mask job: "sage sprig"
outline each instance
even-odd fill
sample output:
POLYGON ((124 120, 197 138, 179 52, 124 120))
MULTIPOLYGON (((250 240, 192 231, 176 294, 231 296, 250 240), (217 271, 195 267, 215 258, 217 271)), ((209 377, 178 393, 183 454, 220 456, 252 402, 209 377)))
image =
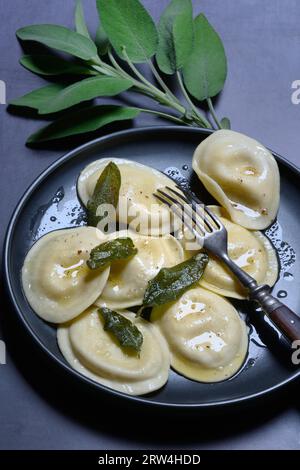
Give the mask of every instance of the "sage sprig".
POLYGON ((55 51, 48 54, 26 55, 20 59, 20 64, 32 72, 44 76, 56 77, 58 81, 55 85, 45 86, 10 102, 14 106, 24 106, 33 108, 41 117, 48 114, 59 113, 57 120, 31 135, 27 142, 34 143, 94 131, 109 123, 123 119, 132 119, 142 112, 154 114, 181 125, 196 126, 208 128, 230 128, 229 118, 218 119, 212 100, 223 88, 227 73, 227 62, 222 40, 202 13, 194 19, 191 0, 172 0, 163 12, 157 27, 147 11, 139 0, 95 0, 100 20, 95 39, 93 39, 85 20, 81 1, 77 0, 75 10, 75 31, 60 25, 45 24, 27 26, 18 30, 16 34, 21 41, 35 41, 55 51), (169 110, 108 105, 97 103, 94 107, 91 100, 103 97, 113 97, 125 91, 139 93, 152 99, 169 110), (180 101, 165 82, 163 74, 171 75, 175 74, 182 92, 185 98, 185 102, 180 101), (139 64, 146 64, 152 72, 154 82, 147 79, 139 68, 139 64), (74 107, 85 101, 91 102, 86 110, 78 112, 74 107), (207 105, 207 113, 198 107, 198 101, 207 105), (71 61, 61 56, 57 52, 71 55, 71 61), (212 124, 206 114, 212 118, 212 124), (64 80, 68 75, 68 83, 64 80))

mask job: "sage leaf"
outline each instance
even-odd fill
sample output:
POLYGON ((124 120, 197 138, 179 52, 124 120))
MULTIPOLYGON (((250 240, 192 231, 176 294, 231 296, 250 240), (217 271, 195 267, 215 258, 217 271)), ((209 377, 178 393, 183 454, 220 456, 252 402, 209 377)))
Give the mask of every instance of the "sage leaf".
POLYGON ((75 24, 76 32, 90 39, 91 39, 85 20, 84 15, 83 9, 82 5, 81 0, 77 0, 76 2, 75 11, 75 24))
POLYGON ((64 89, 65 85, 57 84, 51 84, 46 86, 45 86, 28 93, 23 96, 13 100, 11 100, 9 104, 15 106, 29 107, 30 108, 37 109, 50 99, 54 98, 60 91, 64 89))
POLYGON ((117 121, 129 120, 134 118, 141 112, 138 109, 130 107, 125 107, 113 105, 100 105, 93 107, 89 107, 69 114, 53 122, 49 125, 39 130, 27 138, 27 143, 30 144, 64 138, 70 136, 94 131, 110 123, 117 121))
POLYGON ((137 253, 137 249, 134 244, 131 238, 127 237, 128 238, 120 238, 102 243, 91 250, 89 259, 87 262, 88 267, 92 270, 103 268, 107 267, 112 261, 119 260, 123 260, 131 257, 137 253))
POLYGON ((119 56, 124 59, 124 47, 130 60, 134 63, 140 63, 145 62, 149 59, 156 53, 158 41, 158 37, 155 25, 150 15, 138 0, 97 0, 97 7, 101 18, 101 22, 111 44, 119 56))
POLYGON ((183 69, 184 82, 190 94, 200 101, 207 99, 216 95, 222 90, 226 79, 227 71, 227 61, 223 45, 219 36, 210 24, 204 15, 201 14, 194 19, 194 46, 183 69))
POLYGON ((35 41, 45 45, 51 48, 59 50, 80 58, 84 60, 89 60, 97 55, 97 49, 95 44, 89 39, 76 32, 73 31, 63 26, 48 24, 43 24, 39 25, 32 25, 18 29, 16 33, 18 38, 22 40, 26 40, 35 41))
POLYGON ((51 76, 68 74, 81 75, 97 75, 97 72, 87 67, 87 66, 69 62, 57 56, 52 55, 48 54, 37 54, 35 55, 24 55, 20 60, 20 64, 27 69, 37 74, 51 76))
POLYGON ((99 96, 114 96, 128 89, 133 85, 131 81, 126 79, 113 77, 98 76, 96 77, 90 77, 75 83, 65 88, 52 99, 42 104, 39 109, 39 114, 47 114, 57 112, 85 101, 93 99, 99 96))
POLYGON ((231 129, 231 123, 228 117, 223 117, 225 118, 222 118, 220 123, 223 130, 224 129, 231 129))
POLYGON ((98 54, 101 56, 103 56, 107 54, 109 46, 109 41, 107 36, 104 30, 102 25, 100 24, 97 29, 96 34, 95 43, 98 49, 98 54))
POLYGON ((157 63, 162 72, 168 74, 172 74, 181 69, 187 60, 192 50, 193 44, 193 12, 191 0, 172 0, 163 13, 160 19, 158 27, 159 41, 156 57, 157 63))
POLYGON ((118 204, 120 187, 121 185, 121 176, 120 171, 118 167, 114 162, 110 162, 105 168, 101 174, 96 184, 92 197, 87 204, 87 221, 88 225, 92 226, 96 226, 99 222, 104 216, 97 215, 97 211, 99 206, 103 204, 109 204, 116 208, 118 204))
POLYGON ((161 305, 176 300, 190 287, 200 279, 208 262, 208 256, 204 253, 198 253, 198 254, 187 260, 171 268, 162 268, 154 279, 150 280, 144 295, 143 306, 147 307, 161 305))
POLYGON ((143 336, 139 329, 128 319, 124 316, 118 313, 107 308, 103 307, 98 309, 99 314, 101 315, 104 320, 104 330, 109 331, 113 334, 118 341, 121 347, 125 348, 129 348, 139 353, 141 349, 143 342, 143 336))

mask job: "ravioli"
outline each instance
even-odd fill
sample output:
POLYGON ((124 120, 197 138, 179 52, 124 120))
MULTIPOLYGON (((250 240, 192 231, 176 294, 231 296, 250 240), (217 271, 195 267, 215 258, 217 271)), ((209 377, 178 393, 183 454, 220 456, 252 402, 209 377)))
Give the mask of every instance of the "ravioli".
POLYGON ((37 315, 46 320, 53 323, 62 323, 74 318, 92 304, 100 295, 107 281, 110 269, 91 271, 86 264, 91 249, 102 242, 103 234, 97 229, 93 227, 80 227, 75 228, 53 231, 40 238, 32 247, 26 256, 22 270, 22 283, 24 292, 30 305, 37 315))
POLYGON ((205 187, 216 200, 226 209, 232 221, 246 228, 254 230, 261 230, 267 228, 274 220, 278 211, 280 195, 280 183, 278 166, 272 154, 261 144, 248 136, 229 130, 218 130, 208 137, 195 149, 192 166, 194 170, 205 187))
MULTIPOLYGON (((249 274, 260 284, 267 284, 273 287, 278 277, 278 262, 276 252, 268 238, 258 231, 250 231, 224 218, 224 210, 216 206, 209 206, 212 211, 218 215, 228 232, 228 252, 231 259, 240 267, 249 274)), ((228 268, 211 253, 204 274, 199 282, 200 285, 221 295, 241 299, 247 297, 247 292, 241 285, 228 268)))
POLYGON ((143 342, 139 357, 136 353, 122 349, 113 336, 103 328, 103 320, 98 313, 96 307, 91 307, 70 324, 63 325, 58 328, 57 336, 59 348, 67 361, 72 367, 85 376, 110 388, 132 395, 140 395, 152 392, 162 387, 168 379, 170 364, 170 353, 166 341, 155 325, 135 316, 132 312, 118 312, 133 322, 143 335, 143 342))
POLYGON ((77 191, 80 199, 85 206, 93 194, 97 180, 108 163, 112 161, 118 166, 121 174, 121 184, 117 217, 122 229, 126 228, 129 223, 130 228, 142 234, 156 236, 171 233, 173 229, 173 218, 168 208, 161 204, 152 194, 158 189, 167 186, 175 187, 175 183, 168 177, 159 171, 144 165, 129 160, 114 158, 105 158, 93 162, 86 167, 81 173, 78 179, 77 186, 77 191))
POLYGON ((141 305, 143 301, 144 294, 149 280, 155 277, 161 268, 175 265, 183 261, 183 250, 179 242, 172 235, 166 235, 163 237, 149 237, 128 231, 121 231, 107 237, 110 238, 126 236, 131 237, 138 252, 132 259, 116 261, 112 264, 110 274, 106 285, 101 295, 95 303, 99 306, 106 306, 112 309, 121 309, 141 305))
POLYGON ((151 321, 158 326, 168 342, 171 353, 171 365, 178 372, 188 378, 203 382, 215 382, 227 379, 235 374, 241 367, 244 362, 248 348, 248 336, 246 326, 235 309, 228 301, 214 293, 200 287, 196 287, 187 291, 175 302, 153 308, 151 316, 151 321))

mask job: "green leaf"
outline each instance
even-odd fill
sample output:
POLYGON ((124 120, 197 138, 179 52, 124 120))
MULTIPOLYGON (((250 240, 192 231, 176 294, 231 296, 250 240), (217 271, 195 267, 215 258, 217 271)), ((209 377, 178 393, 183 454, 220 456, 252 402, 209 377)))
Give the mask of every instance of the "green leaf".
POLYGON ((132 82, 126 79, 120 78, 102 76, 98 76, 84 79, 65 88, 52 99, 42 104, 42 105, 39 109, 39 114, 47 114, 57 112, 85 101, 93 99, 100 96, 114 96, 126 90, 132 86, 132 82))
POLYGON ((133 256, 137 253, 137 249, 134 244, 131 238, 127 237, 128 238, 117 238, 117 239, 105 242, 92 249, 90 253, 90 257, 87 263, 88 267, 93 270, 106 267, 114 260, 123 260, 133 256))
POLYGON ((37 74, 50 76, 67 74, 82 75, 97 75, 97 72, 94 71, 86 66, 70 62, 56 56, 48 54, 39 54, 35 55, 24 55, 20 60, 20 64, 27 69, 37 74))
POLYGON ((53 140, 63 138, 74 135, 94 131, 112 122, 133 119, 140 113, 140 110, 134 108, 111 105, 101 105, 93 107, 89 107, 79 111, 73 112, 43 128, 30 136, 27 141, 28 144, 53 140))
POLYGON ((231 123, 229 118, 228 117, 223 117, 225 118, 222 118, 220 123, 221 123, 222 130, 223 129, 231 129, 231 123))
POLYGON ((83 9, 82 5, 81 0, 77 0, 76 2, 75 13, 75 24, 76 32, 90 39, 91 39, 85 20, 84 15, 83 9))
POLYGON ((126 48, 126 52, 130 60, 135 63, 140 63, 145 62, 153 56, 157 49, 158 37, 155 25, 150 15, 138 0, 97 0, 97 7, 101 18, 101 22, 110 42, 120 57, 124 59, 123 48, 126 48))
POLYGON ((121 175, 118 167, 114 162, 110 162, 105 168, 101 174, 97 182, 91 199, 88 201, 87 206, 88 225, 92 226, 96 226, 103 217, 97 215, 97 211, 99 206, 103 204, 111 204, 115 208, 117 207, 119 198, 119 192, 121 184, 121 175))
POLYGON ((19 98, 13 100, 8 104, 15 106, 29 107, 30 108, 37 109, 50 99, 54 98, 60 91, 64 89, 65 85, 57 84, 51 84, 35 90, 19 98))
POLYGON ((154 279, 150 280, 144 295, 143 306, 156 306, 177 300, 185 291, 200 279, 208 262, 208 257, 205 253, 200 253, 174 267, 161 269, 154 279))
POLYGON ((103 56, 107 54, 109 46, 109 41, 107 36, 101 24, 99 24, 96 33, 95 43, 98 49, 98 52, 100 56, 103 56))
POLYGON ((158 27, 159 43, 156 58, 159 67, 165 74, 172 74, 183 67, 188 58, 193 46, 193 12, 191 0, 172 0, 163 13, 160 19, 158 27))
POLYGON ((84 60, 89 60, 97 55, 97 49, 95 44, 89 39, 63 26, 47 24, 42 24, 40 25, 33 25, 21 28, 16 32, 18 39, 25 40, 36 41, 45 45, 51 48, 59 50, 80 58, 84 60))
POLYGON ((200 14, 194 21, 194 45, 193 50, 188 59, 183 69, 183 73, 185 84, 190 94, 201 101, 216 95, 222 90, 226 79, 227 71, 227 61, 223 45, 219 36, 212 27, 204 15, 200 14))
POLYGON ((99 308, 98 310, 99 314, 103 317, 104 321, 104 330, 110 331, 113 334, 120 344, 121 347, 133 349, 135 351, 139 353, 141 349, 143 342, 143 335, 135 325, 128 319, 122 315, 118 313, 107 308, 99 308))

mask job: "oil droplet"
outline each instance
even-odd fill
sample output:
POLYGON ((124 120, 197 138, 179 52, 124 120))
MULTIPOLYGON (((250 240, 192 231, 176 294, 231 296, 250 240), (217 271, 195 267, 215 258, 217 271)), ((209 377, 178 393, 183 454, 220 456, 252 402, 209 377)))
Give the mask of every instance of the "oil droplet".
POLYGON ((285 272, 283 278, 284 276, 284 280, 286 281, 290 281, 289 282, 293 281, 294 278, 293 274, 289 273, 290 272, 285 272))
POLYGON ((244 370, 247 370, 255 365, 256 359, 254 358, 249 358, 245 365, 244 370))
POLYGON ((54 216, 51 216, 50 219, 50 221, 54 222, 58 219, 54 216))
POLYGON ((281 225, 276 221, 272 226, 265 231, 265 235, 270 239, 277 251, 278 256, 280 261, 280 267, 281 273, 287 272, 296 261, 296 255, 295 251, 292 246, 290 246, 287 242, 283 240, 283 233, 281 225))
POLYGON ((283 298, 287 297, 287 292, 283 290, 279 290, 281 291, 278 291, 277 296, 279 298, 283 298))
POLYGON ((188 188, 188 183, 187 179, 183 176, 179 169, 175 167, 169 167, 164 170, 164 172, 165 174, 175 181, 176 181, 176 183, 183 187, 188 188))
POLYGON ((183 164, 182 169, 186 171, 187 169, 188 171, 188 165, 184 165, 183 164))

